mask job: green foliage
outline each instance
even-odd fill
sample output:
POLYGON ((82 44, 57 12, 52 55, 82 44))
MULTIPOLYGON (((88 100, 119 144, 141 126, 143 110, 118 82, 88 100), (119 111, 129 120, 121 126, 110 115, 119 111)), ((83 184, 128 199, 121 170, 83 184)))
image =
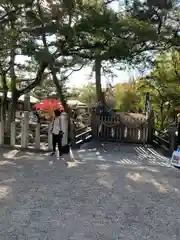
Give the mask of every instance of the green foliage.
MULTIPOLYGON (((89 1, 83 0, 77 1, 71 0, 65 1, 55 1, 50 0, 45 4, 40 4, 39 1, 29 1, 24 5, 20 5, 14 4, 9 1, 1 6, 0 11, 0 72, 6 74, 10 79, 12 90, 17 94, 22 94, 31 90, 42 82, 44 72, 50 70, 53 75, 53 80, 57 87, 59 96, 62 89, 63 82, 61 78, 57 81, 55 81, 62 68, 67 70, 77 68, 88 64, 97 59, 100 59, 102 67, 106 67, 107 62, 113 65, 123 63, 138 64, 143 61, 147 60, 147 56, 146 51, 155 50, 162 50, 173 45, 179 46, 178 23, 179 9, 171 9, 173 5, 167 5, 166 2, 149 0, 146 4, 142 5, 141 1, 128 1, 127 8, 122 11, 116 12, 112 9, 103 0, 95 1, 89 1), (29 86, 22 90, 17 89, 17 78, 22 79, 21 75, 29 77, 29 86), (31 58, 27 64, 17 63, 15 60, 18 55, 31 58), (167 24, 173 20, 173 24, 167 24)), ((89 90, 83 90, 84 94, 85 101, 93 102, 95 98, 94 95, 94 87, 90 86, 89 90)), ((129 92, 132 99, 136 96, 134 89, 129 92)), ((179 68, 173 74, 174 77, 179 78, 179 68)), ((43 95, 44 88, 38 93, 43 95)), ((44 83, 50 89, 49 83, 44 83)), ((175 62, 177 57, 174 56, 175 62)))
POLYGON ((151 96, 152 105, 157 115, 157 124, 162 130, 166 127, 170 120, 174 118, 176 114, 175 108, 180 105, 180 86, 178 81, 179 79, 180 67, 180 60, 178 52, 171 51, 165 54, 161 54, 157 59, 155 69, 148 78, 140 79, 138 89, 144 93, 149 91, 151 96))
MULTIPOLYGON (((10 79, 7 79, 6 82, 8 90, 11 88, 11 83, 10 79)), ((4 91, 3 90, 2 77, 0 75, 0 91, 4 91)))
POLYGON ((76 88, 72 89, 71 90, 69 94, 69 98, 76 99, 84 103, 85 103, 90 106, 95 104, 96 102, 96 88, 95 84, 90 83, 90 84, 84 86, 80 88, 76 88))
POLYGON ((145 105, 145 97, 147 92, 151 93, 150 94, 152 107, 155 111, 156 115, 156 123, 157 127, 163 130, 167 127, 170 122, 175 118, 177 113, 175 109, 178 106, 180 106, 180 86, 179 82, 180 78, 180 56, 179 52, 173 50, 166 53, 160 54, 156 61, 155 67, 153 71, 147 76, 136 81, 131 83, 122 84, 116 85, 116 107, 122 111, 129 112, 138 112, 139 109, 143 110, 145 105))
POLYGON ((83 87, 80 91, 79 100, 90 105, 93 104, 95 104, 96 100, 96 86, 93 84, 88 84, 87 86, 83 87))
MULTIPOLYGON (((7 77, 6 78, 6 83, 8 91, 11 91, 11 80, 9 76, 7 77)), ((0 75, 0 90, 1 92, 4 91, 2 82, 2 78, 0 75)), ((22 81, 18 80, 17 81, 16 87, 19 88, 19 83, 22 81)))
POLYGON ((36 86, 34 90, 33 89, 33 93, 34 97, 35 97, 41 100, 51 97, 57 97, 57 92, 56 87, 53 81, 50 77, 46 77, 43 81, 42 86, 36 86))
POLYGON ((134 82, 128 82, 130 83, 118 84, 117 84, 115 88, 116 98, 116 108, 121 111, 124 112, 139 112, 140 109, 143 109, 143 102, 142 104, 143 95, 137 91, 136 83, 134 82))
MULTIPOLYGON (((82 102, 87 104, 88 106, 92 106, 96 104, 97 103, 96 96, 96 85, 92 83, 90 83, 80 88, 75 88, 71 89, 71 90, 68 95, 68 98, 72 99, 76 99, 82 102)), ((114 108, 115 106, 115 98, 114 89, 111 87, 102 90, 106 93, 105 94, 106 103, 110 108, 114 108)))

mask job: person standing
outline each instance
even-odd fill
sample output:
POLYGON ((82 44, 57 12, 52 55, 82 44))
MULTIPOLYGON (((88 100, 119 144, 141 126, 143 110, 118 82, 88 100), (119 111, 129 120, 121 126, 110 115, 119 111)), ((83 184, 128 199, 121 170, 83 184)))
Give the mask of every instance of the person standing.
POLYGON ((57 109, 57 110, 54 111, 54 114, 55 116, 52 122, 52 127, 51 131, 52 133, 52 137, 53 153, 52 151, 51 155, 55 155, 56 151, 56 145, 58 145, 59 156, 61 159, 62 155, 62 144, 63 132, 61 126, 61 118, 60 120, 61 111, 57 109))

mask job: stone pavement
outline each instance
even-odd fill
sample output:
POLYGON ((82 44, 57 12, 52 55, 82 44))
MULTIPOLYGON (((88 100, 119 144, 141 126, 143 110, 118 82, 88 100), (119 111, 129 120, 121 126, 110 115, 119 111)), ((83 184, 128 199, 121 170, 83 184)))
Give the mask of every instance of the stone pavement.
POLYGON ((74 156, 77 159, 69 162, 67 167, 61 162, 42 154, 37 154, 13 150, 8 152, 1 149, 0 158, 0 240, 97 240, 155 240, 171 240, 180 239, 180 172, 169 166, 168 159, 162 156, 152 149, 139 146, 119 146, 119 144, 108 144, 102 145, 97 148, 97 143, 93 146, 86 146, 79 151, 73 152, 74 156))

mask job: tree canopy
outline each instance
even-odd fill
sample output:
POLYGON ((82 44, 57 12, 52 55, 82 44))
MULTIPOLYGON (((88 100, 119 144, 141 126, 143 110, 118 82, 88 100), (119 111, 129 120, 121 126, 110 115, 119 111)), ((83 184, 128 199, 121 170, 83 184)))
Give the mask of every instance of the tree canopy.
MULTIPOLYGON (((0 61, 1 89, 3 93, 3 114, 5 111, 5 106, 7 91, 8 90, 7 83, 11 85, 12 96, 9 115, 10 120, 14 118, 14 111, 17 100, 21 95, 27 93, 43 83, 49 73, 59 95, 64 105, 66 100, 64 82, 72 72, 80 69, 89 64, 93 64, 96 78, 96 99, 102 99, 101 74, 103 68, 107 68, 108 64, 121 67, 125 63, 137 66, 142 63, 151 62, 152 56, 151 52, 156 53, 174 47, 177 53, 179 50, 179 9, 176 5, 176 1, 156 1, 150 0, 142 2, 137 0, 131 1, 124 1, 124 5, 119 10, 111 8, 109 4, 113 2, 113 0, 88 1, 84 0, 77 1, 71 0, 55 1, 49 0, 41 2, 40 0, 27 1, 23 4, 16 4, 15 1, 8 1, 0 6, 0 61)), ((175 75, 178 79, 179 74, 178 70, 175 75)))

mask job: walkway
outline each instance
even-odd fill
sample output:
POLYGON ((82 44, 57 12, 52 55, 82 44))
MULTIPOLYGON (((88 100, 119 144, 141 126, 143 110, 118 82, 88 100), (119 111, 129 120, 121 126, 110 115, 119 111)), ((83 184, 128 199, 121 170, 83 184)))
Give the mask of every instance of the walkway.
POLYGON ((160 155, 152 149, 134 146, 129 147, 125 146, 120 147, 116 144, 107 144, 96 149, 92 146, 86 146, 80 151, 75 153, 76 161, 70 162, 67 168, 60 160, 54 163, 50 161, 50 157, 31 153, 20 153, 14 150, 6 153, 1 152, 0 171, 0 240, 102 240, 173 240, 180 239, 180 172, 168 165, 168 159, 160 155))

